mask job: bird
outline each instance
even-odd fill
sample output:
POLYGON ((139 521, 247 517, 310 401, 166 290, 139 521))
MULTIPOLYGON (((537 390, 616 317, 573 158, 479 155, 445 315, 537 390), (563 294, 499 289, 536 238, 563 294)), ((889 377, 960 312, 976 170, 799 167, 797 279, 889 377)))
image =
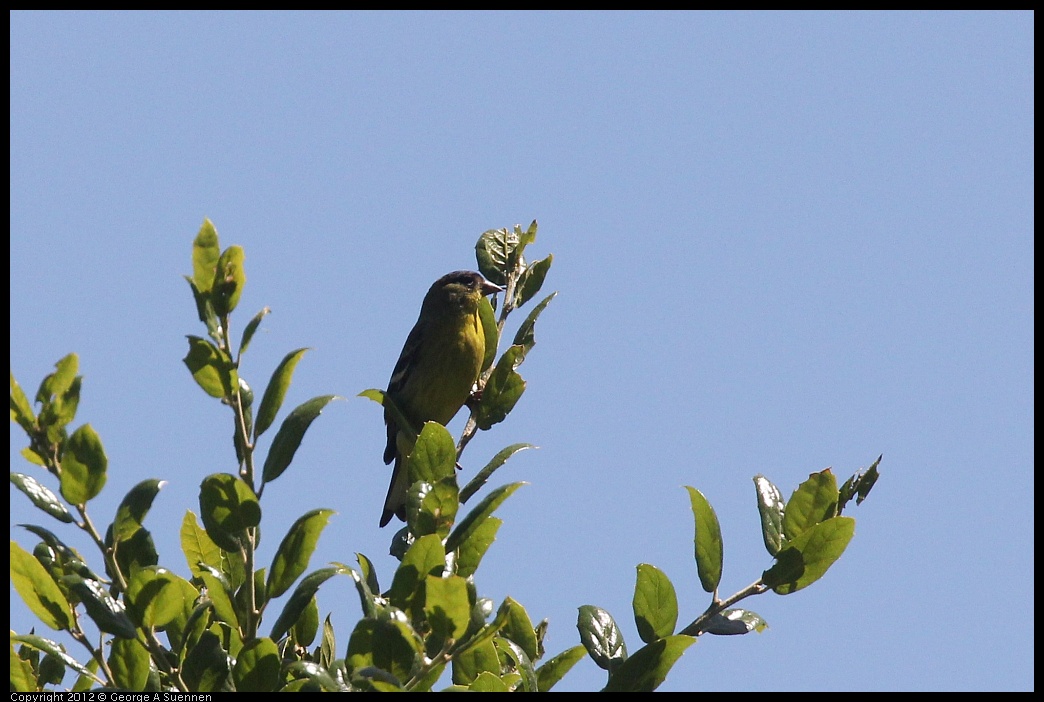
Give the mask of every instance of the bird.
POLYGON ((478 271, 458 270, 442 276, 430 287, 423 300, 418 319, 408 335, 391 375, 386 392, 405 418, 412 423, 413 429, 400 427, 386 407, 384 417, 387 428, 387 443, 383 457, 385 464, 395 463, 379 526, 386 527, 393 515, 406 521, 406 499, 409 486, 406 460, 416 441, 416 434, 427 420, 447 425, 468 400, 481 373, 486 350, 485 336, 478 310, 480 301, 485 296, 503 292, 503 288, 488 281, 478 271))

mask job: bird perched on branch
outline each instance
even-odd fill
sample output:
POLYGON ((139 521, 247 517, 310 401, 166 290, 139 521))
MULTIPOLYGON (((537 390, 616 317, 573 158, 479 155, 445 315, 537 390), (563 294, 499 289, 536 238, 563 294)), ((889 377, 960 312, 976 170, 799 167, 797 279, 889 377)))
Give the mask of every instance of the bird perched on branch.
POLYGON ((380 522, 381 528, 389 523, 393 514, 405 522, 406 500, 409 485, 405 460, 413 449, 417 434, 425 422, 432 421, 447 425, 467 401, 480 374, 485 353, 485 336, 478 310, 481 297, 503 291, 501 287, 487 281, 481 274, 471 271, 455 271, 437 279, 424 297, 418 319, 408 336, 391 376, 386 393, 413 427, 402 428, 386 407, 384 416, 387 427, 387 444, 384 454, 385 464, 394 462, 393 473, 380 522))

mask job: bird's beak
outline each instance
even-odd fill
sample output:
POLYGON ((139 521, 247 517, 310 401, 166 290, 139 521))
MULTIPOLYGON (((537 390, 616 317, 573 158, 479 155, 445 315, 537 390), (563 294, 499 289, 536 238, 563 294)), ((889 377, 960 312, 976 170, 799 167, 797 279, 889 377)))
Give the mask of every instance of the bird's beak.
POLYGON ((487 280, 483 280, 481 287, 483 295, 488 295, 493 294, 504 291, 503 287, 496 285, 492 283, 487 280))

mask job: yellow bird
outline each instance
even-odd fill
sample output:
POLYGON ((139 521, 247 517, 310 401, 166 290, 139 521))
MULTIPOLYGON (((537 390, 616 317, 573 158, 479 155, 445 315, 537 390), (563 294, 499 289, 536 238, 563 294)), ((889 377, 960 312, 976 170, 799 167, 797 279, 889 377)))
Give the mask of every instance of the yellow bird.
MULTIPOLYGON (((501 287, 487 281, 481 274, 471 271, 456 271, 439 278, 425 294, 418 319, 408 336, 389 381, 387 393, 418 432, 427 420, 447 425, 469 398, 481 372, 485 350, 485 336, 477 308, 482 297, 504 291, 501 287)), ((389 523, 393 514, 405 522, 406 501, 409 485, 405 460, 413 449, 415 438, 410 431, 401 429, 386 409, 384 417, 387 428, 387 443, 383 460, 388 465, 394 460, 393 473, 380 522, 381 528, 389 523)))

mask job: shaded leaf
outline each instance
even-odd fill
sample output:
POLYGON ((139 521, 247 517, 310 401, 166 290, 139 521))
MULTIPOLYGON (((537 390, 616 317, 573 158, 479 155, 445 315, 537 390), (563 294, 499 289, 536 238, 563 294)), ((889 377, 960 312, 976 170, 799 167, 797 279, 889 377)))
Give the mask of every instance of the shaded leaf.
POLYGON ((271 313, 271 309, 266 306, 256 314, 246 326, 243 333, 239 349, 239 356, 242 357, 249 345, 259 325, 265 316, 271 313))
POLYGON ((656 640, 635 652, 631 657, 621 663, 615 671, 611 672, 609 681, 603 691, 610 692, 647 692, 655 690, 664 680, 667 674, 684 651, 695 642, 696 638, 683 635, 676 635, 656 640))
POLYGON ((505 419, 525 390, 526 383, 515 369, 523 361, 525 350, 520 346, 511 346, 501 357, 483 389, 482 398, 472 413, 479 428, 486 430, 505 419))
POLYGON ((281 638, 296 622, 322 584, 327 580, 337 574, 347 572, 343 567, 328 567, 313 572, 300 581, 294 591, 274 625, 270 637, 274 640, 281 638))
POLYGON ((306 569, 319 537, 334 511, 326 509, 317 509, 309 512, 298 519, 291 527, 278 548, 269 571, 268 582, 266 590, 268 598, 275 598, 283 594, 306 569))
POLYGON ((202 520, 208 536, 221 548, 227 551, 238 552, 247 539, 246 528, 258 526, 261 518, 261 509, 256 497, 248 485, 234 476, 227 474, 217 473, 206 477, 201 483, 199 500, 202 520))
POLYGON ((40 562, 11 539, 10 546, 10 578, 12 584, 32 613, 53 630, 69 630, 73 619, 69 605, 61 590, 40 562))
POLYGON ((203 632, 199 640, 186 655, 181 671, 182 677, 192 692, 213 692, 221 690, 229 673, 228 657, 223 648, 220 639, 212 632, 208 630, 203 632))
POLYGON ((77 505, 84 504, 98 495, 106 483, 107 458, 99 436, 88 423, 76 430, 69 438, 62 450, 62 472, 60 478, 61 494, 70 504, 77 505))
POLYGON ((460 492, 460 503, 464 503, 487 482, 492 473, 500 467, 513 455, 522 450, 536 447, 527 443, 515 443, 499 451, 474 477, 460 492))
POLYGON ((549 254, 546 258, 537 261, 529 265, 521 276, 517 287, 515 307, 520 307, 537 294, 542 286, 553 259, 553 256, 549 254))
POLYGON ((694 549, 699 578, 704 591, 714 593, 721 579, 723 564, 723 545, 719 522, 711 505, 699 491, 692 487, 686 486, 689 494, 695 525, 694 549))
POLYGON ((446 551, 454 551, 471 536, 471 535, 513 492, 526 483, 522 482, 516 482, 495 489, 476 505, 457 525, 446 541, 446 551))
POLYGON ((143 691, 148 680, 150 668, 150 656, 144 646, 135 639, 117 638, 113 640, 108 659, 108 664, 113 676, 113 681, 120 689, 138 692, 143 691))
POLYGON ((236 308, 246 282, 244 266, 245 253, 242 247, 234 245, 227 248, 221 255, 217 263, 211 299, 215 311, 219 317, 224 317, 230 313, 236 308))
POLYGON ((546 297, 537 305, 531 310, 516 332, 512 344, 523 347, 526 354, 535 344, 535 322, 539 316, 550 302, 557 296, 558 292, 553 292, 546 297))
POLYGON ((200 337, 188 335, 189 350, 183 361, 197 383, 209 396, 220 399, 231 397, 233 390, 238 384, 238 375, 229 356, 211 342, 200 337))
POLYGON ((483 372, 491 366, 496 357, 499 339, 499 329, 495 317, 495 313, 489 298, 484 296, 479 300, 478 312, 484 335, 484 355, 481 368, 483 372))
POLYGON ((388 594, 388 598, 392 605, 406 611, 415 597, 420 591, 421 585, 429 574, 441 576, 445 568, 445 552, 441 539, 435 534, 418 537, 405 553, 399 566, 396 570, 388 594))
POLYGON ((833 517, 817 524, 804 531, 797 538, 787 542, 777 557, 777 563, 763 573, 762 579, 765 585, 779 594, 790 594, 806 587, 819 579, 844 551, 854 534, 855 520, 849 517, 833 517))
POLYGON ((290 384, 295 367, 308 348, 302 348, 291 352, 285 356, 275 370, 266 388, 260 405, 257 414, 255 426, 255 436, 259 436, 272 425, 282 404, 290 384))
POLYGON ((280 683, 280 658, 277 646, 271 639, 264 638, 250 640, 246 642, 238 655, 232 671, 233 681, 238 692, 263 692, 274 691, 280 683))
POLYGON ((439 652, 448 640, 458 640, 463 636, 468 626, 471 611, 466 580, 456 575, 445 577, 429 575, 425 578, 424 599, 423 607, 426 620, 431 628, 428 644, 428 655, 433 656, 439 652))
POLYGON ((154 479, 148 479, 139 483, 126 494, 117 510, 116 516, 113 523, 113 538, 118 542, 126 539, 143 526, 143 520, 149 510, 156 495, 167 482, 154 479))
POLYGON ((326 395, 313 398, 295 408, 283 421, 272 443, 264 464, 262 478, 265 483, 273 481, 281 475, 290 464, 296 451, 299 447, 305 433, 314 419, 319 416, 327 404, 334 399, 341 399, 334 395, 326 395))
POLYGON ((503 521, 496 517, 489 516, 477 524, 463 539, 457 548, 456 572, 463 577, 468 577, 474 574, 482 558, 495 539, 496 534, 503 521))

